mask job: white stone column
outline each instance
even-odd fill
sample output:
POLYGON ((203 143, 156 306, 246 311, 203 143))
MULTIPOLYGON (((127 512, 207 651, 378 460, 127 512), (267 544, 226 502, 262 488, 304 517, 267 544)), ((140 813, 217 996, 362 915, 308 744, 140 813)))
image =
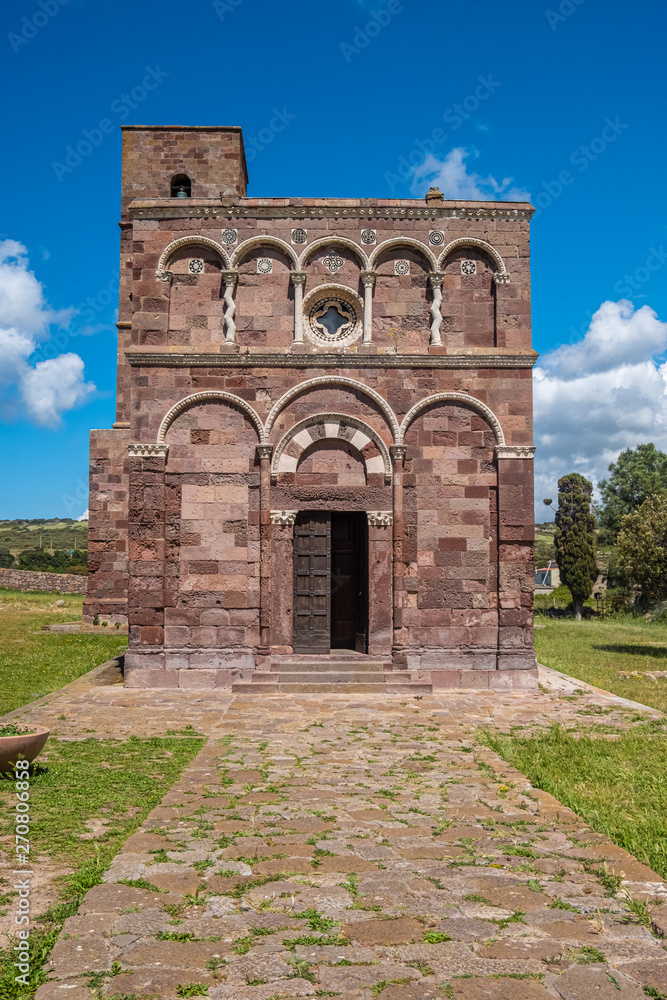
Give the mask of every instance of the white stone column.
POLYGON ((234 319, 236 308, 233 296, 238 276, 238 271, 230 270, 222 271, 222 275, 225 281, 225 288, 224 299, 226 307, 224 315, 226 329, 225 336, 225 343, 232 344, 236 344, 236 327, 234 319))
POLYGON ((364 287, 364 306, 363 329, 363 344, 368 344, 372 343, 372 320, 373 298, 373 291, 377 273, 371 270, 361 270, 361 277, 364 287))
POLYGON ((441 272, 433 272, 429 274, 429 282, 433 290, 433 302, 430 310, 432 318, 431 326, 430 343, 431 346, 442 346, 441 334, 442 316, 441 308, 442 300, 442 286, 445 274, 441 272))
POLYGON ((294 287, 294 335, 293 344, 304 344, 303 321, 303 298, 304 288, 306 281, 306 272, 300 271, 294 271, 289 274, 294 287))

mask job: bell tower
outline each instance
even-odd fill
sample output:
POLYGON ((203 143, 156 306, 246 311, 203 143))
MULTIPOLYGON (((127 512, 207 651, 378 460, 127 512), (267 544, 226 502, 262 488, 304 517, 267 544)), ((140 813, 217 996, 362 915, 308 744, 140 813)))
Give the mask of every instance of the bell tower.
POLYGON ((122 218, 128 218, 127 207, 134 200, 166 200, 172 197, 188 197, 198 201, 214 199, 219 206, 221 199, 236 199, 245 197, 248 179, 241 127, 232 126, 187 128, 180 126, 123 126, 122 218))

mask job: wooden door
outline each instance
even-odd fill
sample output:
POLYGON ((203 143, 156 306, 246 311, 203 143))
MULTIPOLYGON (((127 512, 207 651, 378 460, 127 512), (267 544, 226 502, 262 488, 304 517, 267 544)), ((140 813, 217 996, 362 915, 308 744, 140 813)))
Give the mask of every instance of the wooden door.
MULTIPOLYGON (((295 653, 311 653, 315 654, 330 653, 331 612, 331 516, 329 512, 305 512, 298 516, 294 531, 294 611, 293 648, 295 653)), ((280 585, 280 581, 274 581, 274 585, 280 585)))

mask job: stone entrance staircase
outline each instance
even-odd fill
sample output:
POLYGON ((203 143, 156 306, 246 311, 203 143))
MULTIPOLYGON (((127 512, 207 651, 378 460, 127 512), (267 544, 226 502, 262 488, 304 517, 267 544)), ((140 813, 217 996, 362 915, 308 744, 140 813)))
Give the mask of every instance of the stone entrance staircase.
POLYGON ((256 669, 249 681, 236 681, 232 686, 232 693, 338 693, 342 694, 363 693, 422 695, 432 693, 432 684, 416 677, 409 670, 393 668, 391 660, 382 660, 351 651, 338 650, 326 655, 296 655, 272 657, 269 669, 256 669))

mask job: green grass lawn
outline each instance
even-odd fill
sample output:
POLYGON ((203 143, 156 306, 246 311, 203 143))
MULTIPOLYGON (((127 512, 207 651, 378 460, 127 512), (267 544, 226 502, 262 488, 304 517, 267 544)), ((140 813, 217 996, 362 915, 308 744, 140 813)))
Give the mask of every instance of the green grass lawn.
MULTIPOLYGON (((31 987, 26 989, 14 982, 12 949, 0 954, 0 1000, 28 1000, 44 977, 42 968, 66 917, 76 913, 81 898, 90 887, 101 882, 102 874, 129 835, 137 829, 195 756, 205 741, 194 734, 190 737, 132 738, 125 741, 88 739, 80 741, 50 740, 32 771, 30 783, 30 803, 35 819, 31 826, 31 857, 38 865, 48 857, 72 873, 60 879, 63 901, 40 918, 31 933, 31 987), (91 833, 87 821, 94 819, 107 824, 95 839, 82 840, 80 835, 91 833)), ((0 800, 4 817, 16 794, 13 779, 0 777, 0 800)), ((10 878, 0 878, 0 903, 11 909, 15 895, 10 878)), ((12 823, 5 818, 0 825, 0 833, 7 836, 13 829, 12 823)))
POLYGON ((619 671, 637 671, 641 674, 651 671, 667 670, 667 624, 628 617, 587 620, 577 622, 572 619, 553 619, 536 614, 535 623, 537 627, 535 633, 535 646, 539 662, 573 677, 621 696, 667 712, 667 678, 656 681, 643 677, 623 679, 618 677, 619 671))
POLYGON ((600 734, 565 731, 557 725, 531 737, 485 733, 481 738, 507 761, 529 778, 533 785, 550 793, 581 816, 594 828, 631 853, 663 877, 667 879, 667 739, 666 726, 651 722, 614 734, 614 740, 600 734))
POLYGON ((83 596, 53 593, 21 592, 0 588, 0 715, 19 707, 54 691, 123 651, 127 645, 127 635, 110 631, 109 635, 40 633, 42 625, 60 622, 81 620, 83 596), (55 606, 58 600, 65 601, 63 606, 55 606))

